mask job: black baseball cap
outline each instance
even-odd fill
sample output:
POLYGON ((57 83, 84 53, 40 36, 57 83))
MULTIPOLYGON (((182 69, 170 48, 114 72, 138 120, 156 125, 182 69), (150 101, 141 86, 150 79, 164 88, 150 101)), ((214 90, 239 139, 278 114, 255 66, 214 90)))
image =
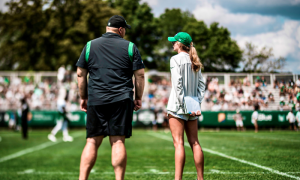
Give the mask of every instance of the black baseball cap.
POLYGON ((117 15, 115 15, 111 17, 108 22, 107 26, 109 27, 113 27, 118 28, 122 27, 126 28, 131 29, 131 26, 127 24, 126 19, 125 21, 124 17, 117 15))

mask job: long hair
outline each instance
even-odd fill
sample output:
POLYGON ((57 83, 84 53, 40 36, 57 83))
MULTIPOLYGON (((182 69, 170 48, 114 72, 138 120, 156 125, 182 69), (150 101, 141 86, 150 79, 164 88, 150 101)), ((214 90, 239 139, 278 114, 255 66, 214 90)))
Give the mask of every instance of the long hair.
POLYGON ((192 64, 192 69, 197 72, 203 67, 202 63, 200 62, 200 58, 199 58, 196 50, 194 46, 193 47, 193 42, 191 42, 190 47, 187 46, 179 42, 177 43, 179 43, 179 47, 183 49, 181 50, 187 51, 189 53, 192 64))

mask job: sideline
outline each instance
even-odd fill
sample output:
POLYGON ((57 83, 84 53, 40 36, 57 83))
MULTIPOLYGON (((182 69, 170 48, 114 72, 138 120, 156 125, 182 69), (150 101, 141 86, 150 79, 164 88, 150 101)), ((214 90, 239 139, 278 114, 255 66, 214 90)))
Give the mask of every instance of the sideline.
MULTIPOLYGON (((30 169, 26 170, 18 172, 13 172, 11 173, 16 173, 20 175, 27 174, 38 174, 51 175, 55 174, 66 175, 78 175, 78 172, 63 172, 59 171, 55 172, 50 172, 36 171, 33 169, 30 169)), ((270 172, 227 172, 211 169, 207 172, 206 170, 204 173, 205 174, 221 174, 230 175, 235 174, 239 175, 254 174, 273 174, 270 172)), ((173 174, 176 172, 125 172, 126 175, 156 175, 173 174)), ((113 175, 116 173, 112 172, 91 172, 91 174, 102 174, 113 175)), ((183 174, 197 174, 197 172, 183 172, 183 174)), ((285 173, 294 174, 300 174, 300 172, 287 172, 285 173)), ((9 172, 0 172, 0 174, 9 174, 9 172)))
MULTIPOLYGON (((264 137, 257 135, 252 135, 246 134, 240 133, 242 134, 226 133, 219 133, 217 134, 213 134, 216 135, 223 136, 224 134, 226 135, 228 134, 232 136, 238 136, 240 138, 254 138, 258 139, 271 140, 281 141, 292 142, 300 142, 300 140, 294 139, 288 139, 269 137, 265 137, 264 135, 264 137)), ((200 136, 201 138, 205 138, 205 136, 200 136)), ((199 132, 198 135, 201 135, 199 132)))
MULTIPOLYGON (((56 142, 51 142, 51 141, 41 144, 37 146, 25 149, 13 154, 0 158, 0 163, 5 162, 5 161, 19 157, 29 153, 43 149, 57 144, 63 142, 61 139, 56 142)), ((73 138, 76 138, 80 136, 84 136, 83 135, 82 133, 79 134, 77 133, 73 135, 73 138)))
MULTIPOLYGON (((281 175, 284 176, 295 179, 300 180, 300 177, 295 177, 297 176, 290 175, 286 173, 275 170, 271 168, 254 163, 248 161, 242 160, 244 159, 239 159, 235 157, 224 154, 207 148, 202 148, 203 150, 209 153, 217 155, 233 160, 246 164, 269 171, 275 174, 281 175)), ((173 139, 169 137, 162 134, 158 134, 148 133, 148 134, 157 138, 158 138, 173 142, 173 139)), ((186 142, 183 144, 188 147, 190 147, 190 145, 186 142)))

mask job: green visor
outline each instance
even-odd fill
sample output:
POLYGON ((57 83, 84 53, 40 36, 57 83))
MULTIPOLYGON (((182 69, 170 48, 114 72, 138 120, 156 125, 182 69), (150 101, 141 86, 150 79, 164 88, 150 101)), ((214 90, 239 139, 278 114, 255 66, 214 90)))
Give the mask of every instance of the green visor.
POLYGON ((168 41, 172 42, 176 42, 177 40, 173 37, 168 37, 168 41))

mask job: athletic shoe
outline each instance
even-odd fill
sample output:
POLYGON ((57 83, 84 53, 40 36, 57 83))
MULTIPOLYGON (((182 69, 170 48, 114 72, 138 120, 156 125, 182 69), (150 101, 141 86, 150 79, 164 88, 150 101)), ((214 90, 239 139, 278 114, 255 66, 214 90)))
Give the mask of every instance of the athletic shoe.
POLYGON ((72 142, 73 140, 74 139, 70 136, 64 136, 63 139, 64 142, 72 142))
POLYGON ((49 134, 48 137, 49 140, 53 142, 56 142, 57 141, 56 137, 52 134, 49 134))

